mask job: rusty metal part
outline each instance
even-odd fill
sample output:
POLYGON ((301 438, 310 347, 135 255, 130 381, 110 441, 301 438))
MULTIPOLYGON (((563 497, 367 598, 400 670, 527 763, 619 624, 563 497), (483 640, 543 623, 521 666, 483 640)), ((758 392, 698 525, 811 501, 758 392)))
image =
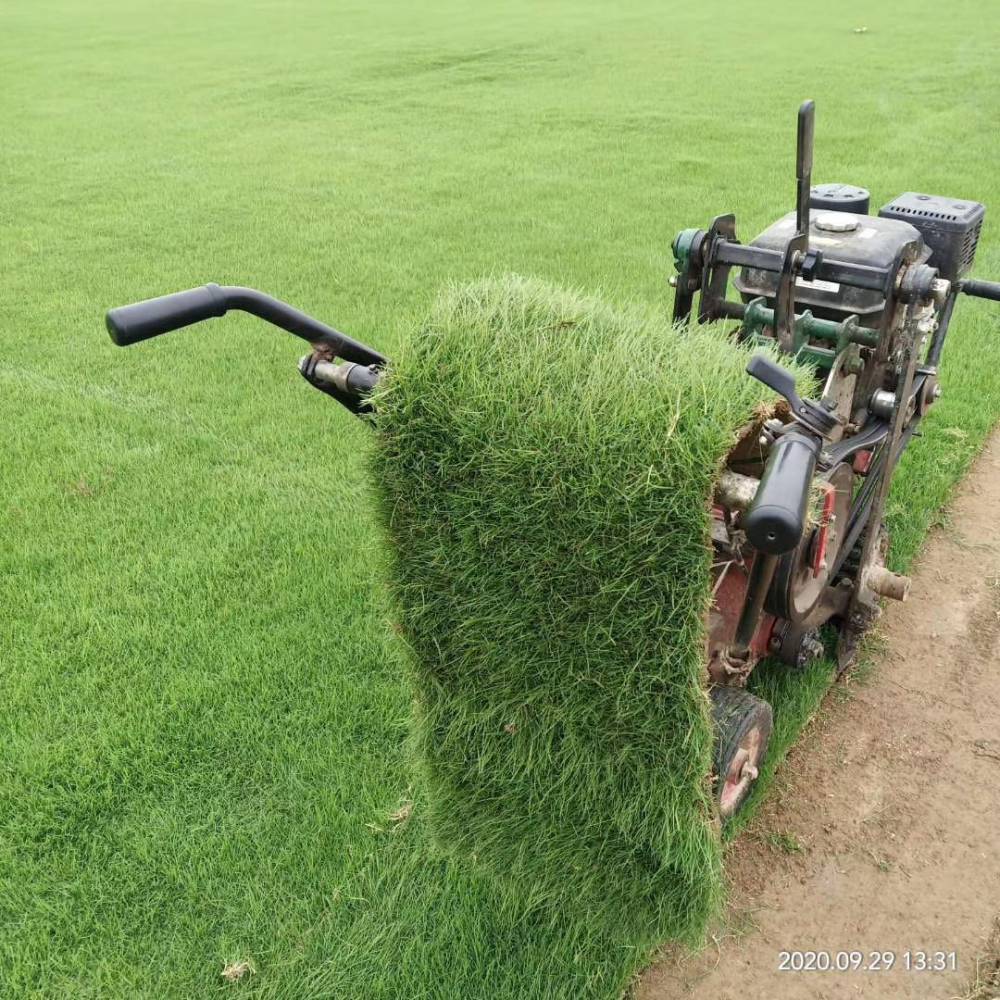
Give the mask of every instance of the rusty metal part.
POLYGON ((822 651, 819 642, 819 629, 833 618, 842 618, 852 597, 853 581, 842 577, 836 583, 826 587, 818 604, 808 618, 801 622, 795 623, 776 618, 771 634, 770 653, 785 663, 801 668, 822 651))
MULTIPOLYGON (((723 265, 712 268, 708 267, 703 269, 698 319, 699 324, 722 318, 714 313, 713 303, 724 299, 728 285, 730 266, 723 265)), ((713 220, 706 236, 699 244, 700 251, 709 259, 713 258, 717 244, 728 242, 736 242, 736 216, 730 213, 718 216, 713 220)))
POLYGON ((799 232, 788 241, 783 259, 774 306, 774 335, 782 353, 790 354, 794 353, 794 330, 795 312, 794 283, 803 258, 808 248, 808 233, 799 232))
MULTIPOLYGON (((937 268, 921 263, 915 263, 900 270, 897 280, 897 289, 901 300, 905 302, 923 302, 934 301, 942 297, 942 290, 937 268)), ((947 296, 946 289, 943 297, 947 296)))
POLYGON ((901 602, 906 600, 911 586, 911 578, 888 570, 885 566, 876 564, 868 567, 864 572, 864 584, 875 593, 883 597, 901 602))
POLYGON ((873 456, 873 451, 869 450, 861 450, 854 455, 852 461, 852 468, 855 473, 860 476, 864 476, 868 474, 871 464, 873 456))
POLYGON ((919 357, 921 334, 917 317, 916 302, 911 302, 906 308, 899 338, 901 342, 897 364, 899 376, 896 391, 897 404, 894 409, 889 437, 883 446, 891 464, 879 478, 868 514, 868 525, 863 537, 861 556, 859 562, 860 571, 851 610, 852 614, 863 613, 863 607, 874 604, 874 593, 865 583, 866 570, 876 564, 875 556, 882 540, 880 531, 894 465, 900 453, 900 445, 904 429, 911 418, 915 409, 911 395, 919 357))
MULTIPOLYGON (((742 558, 741 533, 733 530, 729 549, 716 545, 717 559, 712 568, 713 576, 712 601, 708 616, 708 639, 706 653, 709 675, 715 683, 726 686, 742 685, 760 658, 768 653, 775 619, 767 613, 760 615, 756 630, 744 655, 736 656, 733 650, 738 622, 746 600, 749 571, 742 558)), ((713 531, 726 528, 719 517, 713 523, 713 531)))
POLYGON ((945 305, 951 292, 952 285, 950 281, 942 278, 935 278, 931 284, 931 296, 936 305, 940 307, 945 305))
POLYGON ((760 658, 756 652, 750 651, 742 658, 735 656, 729 646, 718 646, 713 648, 709 659, 708 668, 709 677, 713 683, 723 686, 743 687, 760 658))
MULTIPOLYGON (((860 560, 866 545, 858 542, 848 561, 858 582, 851 586, 850 599, 840 613, 842 624, 838 637, 837 652, 837 676, 844 674, 855 662, 862 638, 877 620, 881 613, 880 596, 864 583, 865 572, 860 560)), ((885 527, 880 526, 872 551, 869 566, 884 567, 889 541, 885 527)))
POLYGON ((715 488, 715 500, 728 510, 742 512, 746 510, 752 502, 760 483, 759 479, 741 474, 727 469, 721 475, 715 488))
POLYGON ((923 417, 936 400, 941 396, 941 386, 935 373, 926 373, 916 401, 916 411, 919 416, 923 417))
POLYGON ((826 482, 823 486, 824 495, 822 507, 818 523, 815 530, 815 537, 809 548, 810 553, 812 574, 815 579, 827 571, 829 566, 827 558, 831 536, 835 536, 837 519, 835 513, 835 507, 837 496, 837 491, 833 484, 826 482))
POLYGON ((828 443, 836 443, 844 436, 850 419, 857 382, 857 374, 865 367, 860 355, 860 347, 856 344, 849 344, 838 356, 831 368, 823 388, 822 398, 833 406, 833 411, 841 422, 831 430, 826 439, 828 443))
POLYGON ((795 660, 794 665, 799 669, 803 669, 811 662, 822 657, 825 651, 818 629, 813 629, 801 635, 794 653, 795 660))

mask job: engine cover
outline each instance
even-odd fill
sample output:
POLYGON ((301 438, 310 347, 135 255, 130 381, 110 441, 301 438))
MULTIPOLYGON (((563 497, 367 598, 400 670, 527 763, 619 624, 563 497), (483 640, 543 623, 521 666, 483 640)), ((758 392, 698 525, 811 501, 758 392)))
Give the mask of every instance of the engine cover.
MULTIPOLYGON (((872 266, 890 268, 901 258, 908 262, 921 261, 929 255, 920 232, 908 223, 893 219, 814 209, 811 215, 809 238, 810 247, 821 251, 827 259, 872 266)), ((886 303, 881 292, 820 280, 809 282, 799 276, 796 282, 795 296, 797 308, 807 308, 820 318, 841 319, 850 314, 858 314, 866 326, 877 326, 886 303)), ((779 277, 777 273, 745 266, 733 281, 745 303, 762 295, 771 301, 776 294, 779 277)), ((782 252, 795 231, 796 214, 791 212, 777 221, 751 242, 753 246, 782 252)))
POLYGON ((941 278, 953 281, 967 273, 972 267, 985 211, 982 203, 907 191, 879 210, 879 216, 886 219, 904 220, 918 228, 931 251, 930 265, 938 268, 941 278))

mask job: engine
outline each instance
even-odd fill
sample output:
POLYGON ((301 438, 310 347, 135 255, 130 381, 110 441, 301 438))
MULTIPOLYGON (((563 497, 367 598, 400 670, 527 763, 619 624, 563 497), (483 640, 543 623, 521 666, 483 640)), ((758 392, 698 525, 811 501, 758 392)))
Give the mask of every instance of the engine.
POLYGON ((772 653, 795 665, 822 651, 819 628, 830 621, 838 627, 841 663, 851 661, 857 638, 878 613, 878 597, 905 597, 908 581, 885 569, 884 509, 892 474, 920 421, 939 395, 938 368, 949 323, 959 292, 993 297, 993 285, 964 279, 973 264, 985 210, 977 201, 907 192, 892 200, 872 216, 868 190, 848 184, 811 185, 813 106, 806 101, 799 113, 796 206, 748 244, 738 242, 734 215, 717 216, 708 230, 685 230, 675 239, 674 320, 686 322, 697 303, 697 321, 739 320, 734 337, 743 344, 771 346, 814 367, 821 390, 817 402, 798 399, 792 376, 774 363, 757 359, 749 371, 787 398, 788 406, 766 422, 750 427, 730 455, 716 490, 713 526, 715 589, 709 624, 709 673, 716 684, 740 686, 761 656, 772 653), (772 532, 754 535, 750 522, 760 515, 764 496, 771 499, 772 532), (726 298, 732 284, 740 301, 726 298))

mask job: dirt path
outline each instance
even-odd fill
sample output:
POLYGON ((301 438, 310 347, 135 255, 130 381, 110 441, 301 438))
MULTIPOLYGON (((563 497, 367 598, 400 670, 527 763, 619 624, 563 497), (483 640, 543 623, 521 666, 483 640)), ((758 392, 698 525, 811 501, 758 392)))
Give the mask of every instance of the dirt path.
POLYGON ((700 956, 668 954, 643 976, 636 1000, 784 1000, 842 998, 964 998, 1000 907, 1000 538, 995 520, 1000 508, 1000 434, 980 458, 953 505, 949 527, 933 533, 916 568, 909 601, 889 607, 880 627, 887 644, 870 682, 835 686, 819 715, 788 759, 761 814, 730 852, 731 904, 725 924, 700 956), (896 952, 892 971, 778 971, 781 950, 826 951, 896 952), (957 972, 906 971, 905 950, 957 952, 957 972))

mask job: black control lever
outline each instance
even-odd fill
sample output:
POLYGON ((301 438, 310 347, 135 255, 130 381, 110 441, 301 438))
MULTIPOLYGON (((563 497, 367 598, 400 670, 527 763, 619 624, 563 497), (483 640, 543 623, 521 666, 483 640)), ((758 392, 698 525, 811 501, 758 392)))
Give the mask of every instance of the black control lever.
POLYGON ((803 400, 796 391, 795 379, 793 374, 764 354, 759 353, 753 355, 746 368, 747 373, 783 397, 789 404, 794 420, 804 428, 820 438, 824 438, 841 423, 839 417, 821 404, 811 400, 803 400))
POLYGON ((795 421, 781 432, 771 447, 757 491, 743 518, 743 527, 750 542, 759 552, 774 556, 793 550, 800 543, 806 524, 809 496, 819 454, 825 438, 839 423, 838 417, 816 402, 802 399, 797 391, 793 374, 763 354, 754 354, 747 366, 748 373, 786 399, 795 421))

